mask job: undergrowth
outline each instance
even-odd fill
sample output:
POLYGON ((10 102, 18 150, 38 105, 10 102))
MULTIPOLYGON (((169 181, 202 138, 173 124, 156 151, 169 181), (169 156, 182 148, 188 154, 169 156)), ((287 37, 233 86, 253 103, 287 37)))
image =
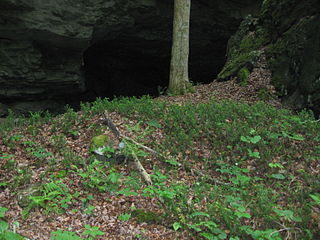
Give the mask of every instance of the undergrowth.
MULTIPOLYGON (((169 227, 178 232, 182 231, 187 232, 190 238, 216 240, 221 239, 238 240, 242 239, 247 240, 315 239, 320 238, 319 226, 320 212, 320 178, 318 172, 320 153, 320 125, 307 110, 295 115, 287 110, 280 110, 263 103, 247 104, 228 101, 218 102, 213 99, 209 103, 176 105, 145 97, 139 99, 135 98, 123 98, 110 101, 106 99, 98 99, 93 103, 84 103, 79 114, 69 108, 65 114, 59 117, 53 117, 46 114, 34 113, 28 118, 22 118, 11 114, 0 128, 1 143, 13 149, 17 146, 24 146, 28 154, 38 160, 33 164, 39 167, 48 167, 42 183, 28 198, 24 211, 25 218, 35 208, 43 209, 43 214, 63 214, 66 210, 78 211, 74 205, 80 201, 86 214, 92 214, 95 208, 92 204, 93 199, 103 192, 133 197, 140 196, 149 199, 156 199, 162 212, 156 214, 144 209, 128 209, 119 216, 119 221, 151 222, 169 227), (91 120, 95 115, 99 115, 105 111, 120 113, 123 118, 134 120, 137 124, 125 127, 140 141, 156 150, 159 154, 151 169, 153 184, 148 186, 142 184, 138 173, 123 174, 114 165, 99 161, 93 157, 84 159, 68 149, 66 138, 76 139, 79 133, 78 126, 91 120), (39 132, 45 123, 50 125, 52 133, 52 152, 32 140, 39 132), (69 179, 76 177, 81 183, 81 191, 73 189, 69 179), (163 135, 161 143, 150 140, 154 131, 161 131, 163 135), (54 157, 58 154, 64 159, 60 162, 54 157), (24 129, 26 135, 21 131, 17 134, 17 129, 24 129)), ((10 152, 0 152, 1 168, 8 172, 8 177, 0 179, 0 189, 8 188, 15 195, 21 187, 30 184, 30 172, 18 166, 14 154, 10 152)), ((98 226, 83 225, 82 238, 67 229, 54 231, 50 239, 94 239, 104 234, 98 226)), ((143 163, 150 155, 146 150, 131 142, 126 142, 126 146, 121 152, 127 156, 134 155, 143 163)), ((0 239, 20 239, 7 237, 13 233, 5 221, 4 208, 0 208, 0 239)), ((97 126, 92 122, 90 126, 97 131, 97 126)), ((116 151, 107 149, 109 155, 116 151)))

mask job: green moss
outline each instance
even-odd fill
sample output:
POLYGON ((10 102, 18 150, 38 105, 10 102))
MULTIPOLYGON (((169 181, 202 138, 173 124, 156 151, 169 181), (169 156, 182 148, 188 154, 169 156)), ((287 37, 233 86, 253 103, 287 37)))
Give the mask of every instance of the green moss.
POLYGON ((269 34, 265 28, 261 27, 256 27, 255 31, 249 30, 256 25, 257 19, 249 17, 241 24, 239 31, 230 39, 228 46, 229 47, 228 54, 228 60, 221 72, 217 75, 219 79, 225 80, 233 76, 237 76, 239 71, 245 66, 249 63, 254 65, 255 61, 262 53, 261 49, 270 41, 268 36, 269 34))
POLYGON ((269 45, 266 51, 267 56, 278 55, 287 49, 287 44, 286 44, 284 39, 279 39, 278 41, 274 43, 269 45))
POLYGON ((249 32, 246 36, 245 35, 241 41, 240 46, 240 52, 249 52, 257 50, 264 46, 268 41, 268 39, 266 31, 262 28, 258 28, 255 32, 249 32))
POLYGON ((242 68, 248 63, 254 62, 257 57, 263 52, 259 51, 254 51, 248 53, 240 54, 229 61, 228 61, 218 76, 219 79, 228 79, 229 77, 237 75, 237 74, 241 68, 242 68))
POLYGON ((91 141, 90 150, 91 151, 93 151, 99 148, 109 145, 110 141, 109 137, 106 135, 99 135, 94 137, 93 137, 91 141))
POLYGON ((142 209, 137 209, 132 211, 132 216, 136 218, 136 220, 138 223, 142 223, 144 222, 150 224, 162 223, 161 222, 163 217, 157 213, 150 211, 142 209))
POLYGON ((250 74, 250 71, 245 67, 244 67, 239 70, 237 75, 240 80, 241 85, 245 86, 245 84, 246 86, 248 82, 248 78, 250 74))

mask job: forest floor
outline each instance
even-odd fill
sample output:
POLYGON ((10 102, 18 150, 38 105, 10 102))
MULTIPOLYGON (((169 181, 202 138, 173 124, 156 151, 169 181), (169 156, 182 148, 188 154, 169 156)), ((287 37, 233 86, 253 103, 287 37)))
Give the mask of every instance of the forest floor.
POLYGON ((55 117, 32 115, 29 119, 9 118, 1 124, 0 153, 0 239, 9 239, 9 233, 15 232, 31 240, 61 239, 212 239, 270 239, 315 239, 319 236, 320 220, 320 146, 319 123, 307 114, 296 115, 285 109, 277 99, 273 88, 270 84, 270 73, 262 66, 251 73, 247 82, 241 84, 235 79, 225 82, 214 81, 210 84, 195 86, 196 92, 180 96, 162 96, 156 99, 122 99, 113 101, 101 100, 83 106, 79 113, 69 109, 65 114, 55 117), (96 161, 92 153, 92 137, 102 135, 109 136, 105 154, 111 160, 119 150, 129 159, 121 164, 96 161), (153 180, 153 185, 146 184, 132 162, 136 158, 140 161, 153 180), (101 119, 105 118, 105 110, 108 118, 125 138, 117 138, 108 126, 101 124, 101 119), (125 145, 125 151, 119 148, 121 140, 125 145), (147 146, 157 153, 152 153, 142 146, 147 146))

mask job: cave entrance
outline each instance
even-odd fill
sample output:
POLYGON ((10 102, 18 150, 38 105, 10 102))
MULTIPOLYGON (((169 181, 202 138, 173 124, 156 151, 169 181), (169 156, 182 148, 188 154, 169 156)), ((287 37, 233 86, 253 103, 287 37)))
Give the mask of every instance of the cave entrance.
POLYGON ((141 96, 143 95, 158 96, 161 89, 165 88, 168 84, 169 65, 170 65, 168 54, 164 54, 161 56, 157 55, 159 49, 155 46, 150 46, 150 43, 146 44, 141 42, 122 43, 118 41, 109 41, 95 44, 86 50, 84 54, 84 66, 87 88, 93 97, 106 97, 110 99, 121 96, 141 96))
MULTIPOLYGON (((132 39, 128 39, 123 40, 119 39, 111 41, 103 41, 96 43, 87 49, 84 54, 84 67, 86 79, 86 85, 90 96, 90 100, 95 100, 96 97, 105 97, 112 99, 115 97, 126 96, 130 97, 135 96, 149 95, 154 97, 159 96, 168 85, 169 79, 171 42, 167 41, 161 42, 132 39)), ((190 48, 189 75, 192 82, 196 84, 201 83, 209 83, 214 79, 225 63, 225 52, 227 40, 223 38, 223 41, 209 43, 200 46, 197 41, 191 41, 190 48)))

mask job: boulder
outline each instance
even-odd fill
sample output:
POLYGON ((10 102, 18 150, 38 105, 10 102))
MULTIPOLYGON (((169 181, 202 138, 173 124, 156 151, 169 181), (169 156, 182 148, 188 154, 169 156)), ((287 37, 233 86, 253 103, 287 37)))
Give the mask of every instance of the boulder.
POLYGON ((231 77, 239 75, 239 70, 245 66, 252 69, 256 64, 261 54, 265 54, 267 58, 269 68, 272 72, 272 81, 283 101, 294 109, 312 108, 317 116, 320 112, 320 17, 320 3, 316 0, 307 0, 302 2, 297 0, 269 0, 264 2, 261 8, 260 15, 257 17, 248 16, 241 24, 236 34, 229 40, 228 51, 228 59, 226 64, 223 69, 219 74, 220 79, 225 80, 231 77))

